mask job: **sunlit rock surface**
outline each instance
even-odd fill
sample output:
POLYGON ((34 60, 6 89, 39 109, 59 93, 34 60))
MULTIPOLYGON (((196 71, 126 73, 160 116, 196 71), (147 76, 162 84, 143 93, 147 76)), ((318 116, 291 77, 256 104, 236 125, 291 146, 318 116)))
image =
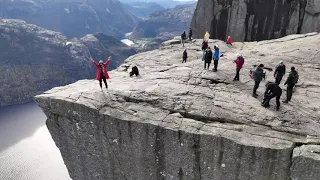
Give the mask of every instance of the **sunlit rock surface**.
MULTIPOLYGON (((318 60, 320 35, 314 34, 294 35, 275 40, 246 43, 235 43, 231 49, 219 40, 210 40, 210 47, 218 43, 222 55, 217 73, 211 70, 204 70, 201 49, 201 40, 196 40, 193 44, 187 43, 188 57, 187 63, 181 64, 183 48, 173 41, 164 44, 160 49, 135 55, 129 58, 116 70, 110 72, 109 90, 101 90, 96 80, 82 80, 67 86, 54 88, 35 98, 48 117, 47 124, 53 138, 60 150, 71 177, 75 179, 113 179, 148 180, 152 179, 217 180, 237 179, 242 180, 288 180, 292 177, 298 180, 316 180, 319 176, 319 168, 308 164, 319 165, 319 160, 316 151, 310 156, 303 155, 304 146, 319 149, 320 129, 319 65, 318 60), (259 99, 251 97, 254 82, 249 78, 249 72, 253 65, 263 63, 268 67, 274 68, 281 59, 289 68, 294 65, 301 76, 290 104, 282 104, 279 112, 275 110, 275 100, 271 100, 271 108, 267 109, 260 106, 266 81, 262 82, 258 91, 259 99), (245 59, 245 64, 240 76, 240 82, 232 82, 235 72, 235 58, 237 53, 241 53, 245 59), (129 78, 128 72, 134 65, 139 67, 141 76, 129 78), (299 160, 308 158, 309 164, 299 160), (303 176, 302 172, 313 175, 303 176)), ((267 80, 273 80, 273 72, 267 72, 267 80)), ((287 95, 282 81, 281 86, 284 90, 282 100, 287 95)))

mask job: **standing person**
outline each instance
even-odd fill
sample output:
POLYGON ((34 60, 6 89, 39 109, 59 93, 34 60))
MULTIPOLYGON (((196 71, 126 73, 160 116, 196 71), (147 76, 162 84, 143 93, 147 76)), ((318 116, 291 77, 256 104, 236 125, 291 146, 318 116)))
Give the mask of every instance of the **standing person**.
POLYGON ((106 79, 109 79, 109 75, 106 69, 111 59, 111 55, 105 63, 101 60, 100 59, 99 64, 95 62, 92 58, 90 58, 92 62, 93 62, 97 69, 96 78, 96 80, 99 80, 100 86, 102 89, 102 81, 103 79, 106 88, 108 89, 108 85, 107 84, 106 79))
POLYGON ((244 57, 243 59, 242 55, 238 54, 237 57, 238 58, 234 61, 236 64, 236 76, 235 76, 233 81, 239 81, 239 74, 241 69, 242 69, 244 62, 244 57))
POLYGON ((202 48, 203 55, 202 60, 206 59, 205 58, 206 50, 208 47, 208 43, 204 40, 203 39, 202 48))
POLYGON ((183 59, 182 63, 186 63, 187 57, 188 59, 187 53, 187 49, 185 49, 183 53, 183 59))
POLYGON ((204 69, 209 69, 212 59, 212 52, 209 46, 206 51, 205 58, 204 69))
POLYGON ((216 72, 218 67, 218 63, 220 55, 220 52, 217 44, 216 46, 215 44, 214 49, 214 53, 213 57, 214 63, 214 67, 213 71, 216 72))
POLYGON ((277 83, 279 85, 282 79, 285 74, 286 70, 286 66, 284 65, 283 61, 280 61, 278 66, 277 66, 275 71, 274 73, 275 83, 277 83))
POLYGON ((183 48, 184 46, 184 42, 186 38, 186 35, 185 30, 181 36, 181 44, 183 48))
POLYGON ((287 85, 287 96, 285 101, 282 102, 287 103, 290 101, 291 101, 293 91, 293 87, 295 86, 298 81, 299 77, 298 73, 295 69, 295 67, 291 67, 291 72, 290 72, 288 77, 284 85, 287 85))
POLYGON ((206 31, 205 35, 204 36, 204 41, 206 41, 208 43, 210 36, 210 34, 206 31))
POLYGON ((192 38, 192 29, 190 27, 189 32, 189 39, 191 42, 192 38))
POLYGON ((260 64, 253 73, 253 78, 255 82, 254 88, 253 91, 253 97, 257 97, 259 95, 256 92, 259 87, 260 83, 262 80, 264 76, 264 65, 262 64, 260 64))
POLYGON ((266 85, 266 90, 264 95, 264 99, 262 103, 262 106, 268 108, 266 107, 270 107, 270 105, 269 103, 272 98, 276 97, 276 102, 277 106, 276 109, 279 110, 280 106, 280 98, 282 94, 282 90, 277 83, 273 83, 269 82, 266 85))
POLYGON ((227 45, 231 45, 232 46, 233 41, 231 37, 232 36, 228 36, 227 41, 227 45))

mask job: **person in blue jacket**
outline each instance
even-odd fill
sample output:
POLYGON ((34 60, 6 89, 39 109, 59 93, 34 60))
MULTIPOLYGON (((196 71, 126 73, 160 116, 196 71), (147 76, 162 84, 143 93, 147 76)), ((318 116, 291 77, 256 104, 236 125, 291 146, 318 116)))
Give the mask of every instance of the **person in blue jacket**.
POLYGON ((216 72, 218 67, 218 63, 220 55, 219 49, 218 45, 215 45, 214 48, 213 61, 214 59, 214 67, 213 71, 216 72))

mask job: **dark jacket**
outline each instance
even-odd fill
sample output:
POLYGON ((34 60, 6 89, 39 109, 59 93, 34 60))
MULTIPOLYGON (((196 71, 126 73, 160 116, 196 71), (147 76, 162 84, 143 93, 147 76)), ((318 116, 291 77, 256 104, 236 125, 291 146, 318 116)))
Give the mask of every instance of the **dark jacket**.
POLYGON ((202 44, 202 50, 206 50, 208 46, 208 43, 204 41, 202 44))
POLYGON ((289 74, 289 75, 285 83, 285 84, 289 84, 287 85, 293 87, 294 86, 296 82, 295 81, 296 78, 298 78, 298 72, 296 70, 292 70, 289 74))
POLYGON ((184 40, 186 39, 186 33, 185 32, 181 35, 181 39, 184 40))
POLYGON ((271 93, 276 95, 280 95, 282 94, 282 90, 279 86, 278 84, 274 83, 269 83, 266 88, 265 95, 267 95, 271 93))
POLYGON ((183 59, 187 59, 187 51, 184 51, 183 54, 183 59))
POLYGON ((253 76, 254 81, 260 82, 260 80, 261 82, 264 76, 264 74, 263 69, 259 68, 258 68, 254 71, 253 76))
POLYGON ((212 51, 211 50, 207 50, 205 56, 205 62, 207 63, 211 63, 212 59, 212 51))
POLYGON ((276 68, 275 72, 274 73, 274 77, 279 76, 283 76, 285 74, 286 70, 286 67, 283 63, 282 65, 278 65, 276 68))

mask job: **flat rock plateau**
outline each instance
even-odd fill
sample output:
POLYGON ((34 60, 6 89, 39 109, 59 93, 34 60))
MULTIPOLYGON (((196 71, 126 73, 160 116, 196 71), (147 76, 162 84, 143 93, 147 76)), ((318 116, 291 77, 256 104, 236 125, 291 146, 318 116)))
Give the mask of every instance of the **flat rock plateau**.
MULTIPOLYGON (((101 90, 96 80, 82 80, 66 86, 54 88, 36 97, 38 103, 48 117, 47 126, 56 144, 60 150, 70 175, 74 179, 153 180, 288 180, 320 180, 320 174, 320 84, 319 63, 320 35, 316 33, 292 35, 278 39, 258 42, 234 43, 234 47, 227 47, 224 42, 217 40, 209 40, 209 46, 218 44, 223 55, 220 60, 218 71, 205 70, 202 59, 201 40, 195 40, 191 43, 186 43, 189 57, 187 63, 181 64, 183 48, 174 40, 165 43, 157 50, 141 53, 130 57, 118 68, 110 72, 109 90, 101 90), (281 105, 280 111, 275 111, 275 100, 271 100, 271 107, 267 109, 260 105, 265 88, 266 81, 262 82, 258 90, 259 98, 252 98, 253 81, 248 75, 254 65, 262 63, 273 69, 282 59, 289 70, 294 65, 301 76, 295 89, 292 102, 281 105), (236 53, 241 53, 245 59, 245 65, 241 72, 239 82, 232 82, 235 72, 236 53), (138 66, 141 76, 129 78, 128 74, 132 66, 138 66)), ((274 81, 273 72, 267 72, 267 80, 274 81)), ((282 81, 281 86, 283 90, 282 100, 286 99, 286 91, 282 81)))

